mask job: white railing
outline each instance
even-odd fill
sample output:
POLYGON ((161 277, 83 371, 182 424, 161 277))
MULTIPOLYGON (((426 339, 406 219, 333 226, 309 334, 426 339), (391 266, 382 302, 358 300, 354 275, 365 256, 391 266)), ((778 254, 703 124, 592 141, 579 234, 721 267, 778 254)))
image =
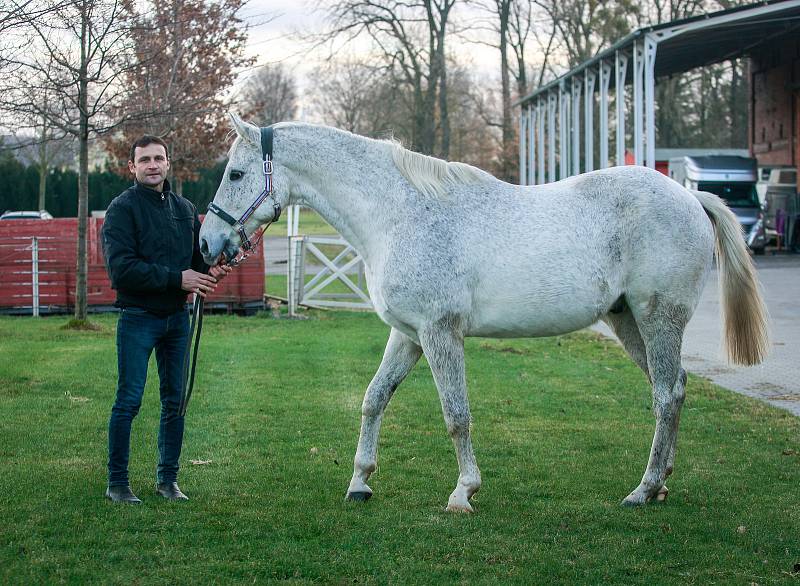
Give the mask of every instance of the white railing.
POLYGON ((340 235, 330 236, 311 236, 299 234, 299 206, 291 206, 288 211, 288 240, 289 246, 287 294, 290 315, 295 316, 300 306, 369 310, 373 309, 366 286, 364 261, 351 245, 340 235), (312 277, 306 283, 307 274, 312 277), (313 265, 315 270, 310 270, 313 265))

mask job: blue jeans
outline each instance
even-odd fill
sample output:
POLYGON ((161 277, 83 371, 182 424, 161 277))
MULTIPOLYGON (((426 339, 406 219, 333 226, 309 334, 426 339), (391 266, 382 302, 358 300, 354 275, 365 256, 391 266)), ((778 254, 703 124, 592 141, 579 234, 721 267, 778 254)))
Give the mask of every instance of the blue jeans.
POLYGON ((184 418, 178 414, 183 383, 183 365, 189 334, 189 314, 185 309, 165 317, 160 317, 139 308, 122 309, 117 328, 118 380, 116 399, 112 409, 109 424, 108 486, 129 485, 128 471, 131 425, 141 406, 150 356, 155 348, 160 382, 161 415, 158 439, 159 460, 157 470, 157 481, 161 483, 176 482, 184 429, 184 418))

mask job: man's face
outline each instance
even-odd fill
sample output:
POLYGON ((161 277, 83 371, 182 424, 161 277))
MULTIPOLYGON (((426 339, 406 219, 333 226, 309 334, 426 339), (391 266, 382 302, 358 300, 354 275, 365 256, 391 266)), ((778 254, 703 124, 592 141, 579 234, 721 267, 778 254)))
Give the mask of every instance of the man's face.
POLYGON ((170 167, 165 148, 161 145, 156 143, 152 143, 143 147, 136 147, 135 152, 135 160, 129 162, 129 169, 135 176, 137 182, 157 191, 162 191, 164 182, 168 171, 170 167))

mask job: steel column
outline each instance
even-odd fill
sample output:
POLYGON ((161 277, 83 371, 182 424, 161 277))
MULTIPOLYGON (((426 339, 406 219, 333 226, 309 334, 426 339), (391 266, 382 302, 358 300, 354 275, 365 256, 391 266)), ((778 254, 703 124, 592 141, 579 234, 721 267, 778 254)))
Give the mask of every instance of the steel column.
POLYGON ((646 165, 651 168, 655 168, 655 97, 654 88, 655 84, 654 69, 656 57, 657 45, 657 41, 652 35, 646 35, 644 43, 644 74, 645 106, 645 126, 646 148, 646 165))
POLYGON ((557 104, 557 95, 552 91, 548 93, 548 178, 550 183, 556 181, 556 125, 555 121, 557 104))
POLYGON ((643 92, 644 58, 644 49, 642 41, 635 41, 634 46, 633 57, 634 63, 633 67, 634 77, 633 81, 634 91, 634 159, 636 165, 643 165, 643 139, 644 139, 642 126, 643 116, 643 92))
POLYGON ((594 71, 587 67, 584 77, 584 111, 585 117, 584 121, 585 143, 585 154, 584 169, 586 172, 594 170, 594 123, 593 119, 594 107, 594 94, 596 75, 594 71))
POLYGON ((599 138, 600 142, 599 163, 600 168, 605 168, 609 167, 609 154, 608 99, 608 93, 611 75, 611 65, 605 61, 601 61, 599 65, 600 89, 600 134, 599 138))
POLYGON ((581 112, 580 108, 581 98, 581 90, 582 82, 577 75, 572 78, 572 173, 577 176, 581 172, 580 159, 580 124, 581 112))
POLYGON ((537 101, 538 141, 538 146, 537 150, 538 156, 538 171, 537 184, 542 184, 546 183, 545 170, 545 140, 544 135, 545 127, 544 120, 546 108, 540 97, 537 101))
POLYGON ((535 135, 537 116, 537 111, 535 108, 533 103, 531 102, 528 109, 529 114, 528 123, 528 146, 529 150, 528 169, 528 178, 527 185, 536 185, 536 157, 541 156, 536 149, 536 135, 535 135))
POLYGON ((567 177, 569 172, 568 167, 568 157, 569 153, 568 142, 569 133, 568 132, 568 105, 567 92, 563 79, 559 85, 559 175, 559 179, 563 179, 567 177))
POLYGON ((616 51, 615 59, 616 75, 615 93, 616 109, 616 165, 625 165, 625 114, 626 110, 625 97, 625 86, 628 64, 628 55, 619 51, 616 51))

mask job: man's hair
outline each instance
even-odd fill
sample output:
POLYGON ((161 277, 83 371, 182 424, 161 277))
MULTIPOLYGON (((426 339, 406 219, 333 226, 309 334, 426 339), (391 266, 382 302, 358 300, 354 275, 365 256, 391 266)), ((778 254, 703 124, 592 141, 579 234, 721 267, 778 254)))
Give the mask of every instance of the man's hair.
POLYGON ((167 159, 169 161, 169 150, 167 145, 164 140, 159 137, 151 135, 144 135, 138 139, 131 145, 129 161, 135 162, 135 151, 137 147, 143 148, 151 144, 158 144, 164 147, 167 159))

